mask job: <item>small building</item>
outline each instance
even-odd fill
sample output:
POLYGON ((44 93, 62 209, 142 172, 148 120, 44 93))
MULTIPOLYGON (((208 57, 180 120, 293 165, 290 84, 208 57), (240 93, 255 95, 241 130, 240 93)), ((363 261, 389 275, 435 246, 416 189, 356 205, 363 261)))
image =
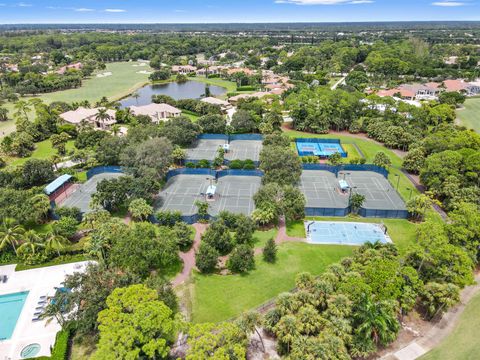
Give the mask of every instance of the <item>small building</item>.
POLYGON ((79 71, 83 68, 83 64, 81 62, 77 62, 77 63, 67 65, 62 67, 55 72, 60 75, 66 74, 65 73, 69 70, 75 70, 79 71))
POLYGON ((58 198, 71 187, 73 183, 72 182, 73 178, 70 174, 65 174, 60 176, 46 186, 43 191, 48 196, 50 201, 54 201, 58 198))
POLYGON ((203 98, 199 101, 206 103, 219 106, 220 107, 222 112, 225 113, 230 109, 232 108, 232 105, 227 101, 223 100, 213 97, 205 97, 207 98, 203 98))
POLYGON ((88 108, 80 107, 75 110, 70 111, 60 114, 60 118, 65 122, 77 126, 84 124, 92 126, 95 130, 110 130, 112 125, 116 123, 116 111, 109 109, 105 111, 108 116, 107 120, 98 118, 98 114, 103 108, 88 108))
POLYGON ((168 104, 160 104, 153 103, 143 106, 130 106, 130 109, 133 115, 137 116, 140 115, 145 115, 150 117, 154 123, 159 123, 159 122, 168 120, 170 118, 177 117, 181 115, 182 111, 168 104))

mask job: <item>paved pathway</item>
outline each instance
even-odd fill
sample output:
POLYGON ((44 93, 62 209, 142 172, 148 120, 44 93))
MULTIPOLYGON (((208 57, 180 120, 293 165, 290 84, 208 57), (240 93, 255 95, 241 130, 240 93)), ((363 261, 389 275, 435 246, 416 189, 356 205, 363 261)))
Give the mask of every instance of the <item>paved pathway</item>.
POLYGON ((193 245, 191 249, 187 253, 180 252, 179 255, 182 260, 184 264, 183 267, 182 272, 177 275, 172 281, 172 285, 175 287, 183 283, 188 279, 193 268, 196 266, 195 261, 195 254, 198 249, 200 242, 202 234, 204 233, 208 226, 208 224, 203 224, 197 223, 192 226, 195 228, 196 232, 193 245))
POLYGON ((380 359, 385 360, 413 360, 418 358, 439 345, 453 330, 456 326, 460 317, 469 301, 478 293, 480 292, 480 273, 477 273, 475 277, 476 284, 465 288, 461 291, 459 304, 454 307, 447 312, 438 323, 432 324, 430 329, 424 333, 426 334, 418 339, 416 339, 406 346, 396 352, 387 354, 380 359))

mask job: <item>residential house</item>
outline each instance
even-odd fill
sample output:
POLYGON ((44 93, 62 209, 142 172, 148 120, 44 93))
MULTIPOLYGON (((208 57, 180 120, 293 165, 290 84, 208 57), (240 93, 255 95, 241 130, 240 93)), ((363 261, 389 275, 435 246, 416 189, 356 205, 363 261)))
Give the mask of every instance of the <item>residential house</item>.
POLYGON ((143 106, 130 106, 130 109, 133 115, 137 116, 140 115, 145 115, 150 117, 154 123, 159 123, 159 122, 168 120, 170 118, 177 117, 181 115, 182 111, 168 104, 160 104, 153 103, 143 106))
POLYGON ((98 118, 98 114, 103 108, 88 108, 80 107, 75 110, 70 111, 60 114, 60 118, 65 122, 76 126, 80 126, 86 124, 91 126, 97 130, 111 130, 112 125, 113 125, 117 122, 115 116, 116 114, 114 110, 109 109, 105 112, 108 116, 107 120, 98 118))
POLYGON ((187 75, 191 73, 196 72, 197 68, 197 67, 190 65, 173 65, 171 69, 172 73, 176 74, 180 74, 187 75))
POLYGON ((68 70, 76 70, 78 71, 82 69, 83 68, 83 64, 81 62, 77 62, 77 63, 67 65, 62 67, 56 71, 56 73, 61 75, 65 74, 68 70))
POLYGON ((225 113, 230 109, 232 108, 232 105, 227 101, 223 100, 213 97, 205 97, 207 98, 203 98, 199 101, 206 103, 213 104, 211 105, 216 105, 220 107, 222 112, 225 113))

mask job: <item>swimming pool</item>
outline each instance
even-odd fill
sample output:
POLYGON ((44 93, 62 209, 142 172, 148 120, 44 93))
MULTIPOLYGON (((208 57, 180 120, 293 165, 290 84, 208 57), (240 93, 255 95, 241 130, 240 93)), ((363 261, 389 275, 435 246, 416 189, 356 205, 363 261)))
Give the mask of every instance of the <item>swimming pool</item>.
POLYGON ((0 295, 0 312, 1 316, 0 327, 0 340, 10 339, 14 330, 19 317, 23 308, 25 302, 28 295, 28 291, 24 292, 21 292, 3 295, 0 295))
POLYGON ((359 246, 369 242, 373 243, 377 241, 383 243, 388 243, 392 241, 386 233, 386 228, 380 224, 370 223, 344 222, 333 222, 311 221, 305 223, 308 241, 313 244, 334 244, 359 246))

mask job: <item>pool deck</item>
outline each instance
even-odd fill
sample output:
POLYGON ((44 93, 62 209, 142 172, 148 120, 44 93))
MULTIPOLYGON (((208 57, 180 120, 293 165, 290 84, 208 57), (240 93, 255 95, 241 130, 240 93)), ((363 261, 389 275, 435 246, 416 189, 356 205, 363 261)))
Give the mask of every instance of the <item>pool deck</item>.
POLYGON ((56 293, 54 287, 60 287, 66 276, 78 272, 83 271, 88 262, 79 262, 68 264, 41 268, 15 272, 16 265, 10 265, 0 266, 0 275, 7 275, 8 279, 7 283, 0 283, 0 295, 15 293, 25 291, 29 291, 28 295, 11 338, 6 340, 0 341, 0 360, 16 360, 21 359, 20 354, 23 348, 29 344, 38 343, 41 347, 40 351, 36 356, 50 356, 50 347, 54 345, 57 332, 62 329, 55 319, 51 321, 43 320, 36 322, 31 321, 39 300, 40 296, 52 296, 56 293))

